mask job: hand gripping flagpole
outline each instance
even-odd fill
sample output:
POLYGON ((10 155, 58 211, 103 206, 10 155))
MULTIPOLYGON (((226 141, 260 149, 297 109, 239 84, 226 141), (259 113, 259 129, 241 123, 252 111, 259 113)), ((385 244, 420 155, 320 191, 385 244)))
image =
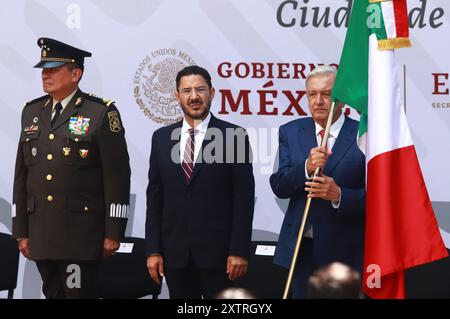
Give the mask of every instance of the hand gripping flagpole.
MULTIPOLYGON (((291 288, 292 279, 298 256, 298 255, 302 240, 305 226, 309 211, 312 198, 311 197, 307 197, 306 205, 305 206, 301 225, 299 231, 289 272, 283 295, 283 299, 287 299, 289 292, 290 286, 291 288)), ((333 101, 331 105, 326 125, 324 136, 321 143, 321 147, 325 147, 327 144, 329 132, 334 114, 335 106, 335 101, 333 101)), ((314 171, 313 178, 318 176, 320 171, 318 166, 314 171)))

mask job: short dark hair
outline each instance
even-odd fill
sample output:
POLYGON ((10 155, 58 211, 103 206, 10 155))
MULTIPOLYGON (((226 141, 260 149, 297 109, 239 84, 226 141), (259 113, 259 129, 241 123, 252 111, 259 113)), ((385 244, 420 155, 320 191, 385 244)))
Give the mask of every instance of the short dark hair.
POLYGON ((202 76, 204 80, 205 80, 211 90, 212 86, 211 77, 207 70, 199 66, 195 65, 186 67, 185 68, 178 72, 176 79, 176 84, 177 92, 179 87, 181 78, 185 76, 194 75, 198 75, 202 76))
POLYGON ((348 266, 338 262, 334 262, 318 270, 309 278, 308 287, 308 299, 357 299, 361 298, 361 282, 359 273, 348 266))

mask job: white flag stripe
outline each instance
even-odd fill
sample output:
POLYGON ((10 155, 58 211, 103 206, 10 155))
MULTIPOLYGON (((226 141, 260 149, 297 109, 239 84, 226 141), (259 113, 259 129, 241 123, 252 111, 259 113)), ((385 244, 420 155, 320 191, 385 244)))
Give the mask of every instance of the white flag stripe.
POLYGON ((11 214, 12 218, 16 217, 16 204, 13 204, 11 208, 11 214))
POLYGON ((412 140, 403 107, 403 100, 401 96, 397 71, 397 67, 393 50, 386 50, 382 51, 378 50, 378 45, 376 35, 372 34, 369 40, 369 73, 368 94, 369 98, 368 105, 368 125, 366 162, 368 162, 375 156, 396 149, 412 145, 412 140), (387 123, 398 123, 401 125, 387 125, 387 123))
POLYGON ((388 38, 395 38, 397 37, 394 11, 394 1, 386 1, 381 3, 382 13, 386 31, 387 37, 388 38))

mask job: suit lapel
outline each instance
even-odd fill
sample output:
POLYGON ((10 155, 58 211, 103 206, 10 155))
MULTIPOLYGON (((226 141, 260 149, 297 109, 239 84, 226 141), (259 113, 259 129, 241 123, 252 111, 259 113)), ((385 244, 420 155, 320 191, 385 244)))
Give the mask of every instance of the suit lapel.
POLYGON ((317 139, 315 133, 315 126, 314 122, 312 118, 308 118, 308 121, 304 121, 302 126, 300 126, 298 134, 299 134, 298 139, 303 150, 305 155, 309 157, 310 150, 313 148, 318 146, 317 143, 317 139))
POLYGON ((52 103, 52 99, 49 95, 48 98, 44 100, 42 107, 41 116, 40 114, 40 119, 44 125, 48 130, 49 131, 51 131, 51 123, 52 103))
POLYGON ((184 175, 182 167, 181 162, 175 161, 172 158, 172 153, 175 147, 178 149, 174 151, 176 152, 175 156, 178 156, 178 161, 180 157, 182 162, 182 158, 180 156, 180 150, 181 144, 180 146, 181 135, 181 129, 183 121, 182 120, 178 122, 177 122, 173 129, 169 134, 167 143, 169 156, 170 160, 169 161, 174 167, 174 169, 178 172, 177 174, 179 175, 179 179, 183 181, 183 185, 184 183, 184 175), (173 133, 176 129, 180 131, 178 138, 179 139, 173 139, 172 137, 173 133), (178 147, 177 148, 177 143, 178 143, 178 147))
POLYGON ((340 131, 332 150, 332 155, 328 159, 324 169, 324 174, 328 176, 332 173, 334 169, 341 159, 344 156, 351 145, 356 142, 356 138, 355 133, 356 127, 352 127, 347 117, 345 117, 345 121, 340 131))
POLYGON ((77 91, 59 117, 56 122, 54 126, 53 130, 55 130, 60 126, 68 121, 70 117, 74 115, 78 112, 78 108, 81 104, 84 93, 79 89, 77 91))

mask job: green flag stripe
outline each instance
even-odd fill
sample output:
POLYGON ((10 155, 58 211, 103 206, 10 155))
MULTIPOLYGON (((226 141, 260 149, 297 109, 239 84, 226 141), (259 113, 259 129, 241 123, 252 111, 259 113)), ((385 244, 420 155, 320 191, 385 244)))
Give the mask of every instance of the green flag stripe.
POLYGON ((368 98, 368 65, 369 39, 370 31, 367 26, 367 20, 368 16, 367 12, 368 0, 355 0, 353 6, 344 45, 339 65, 339 68, 332 94, 333 98, 343 102, 359 111, 362 116, 367 116, 368 98))

